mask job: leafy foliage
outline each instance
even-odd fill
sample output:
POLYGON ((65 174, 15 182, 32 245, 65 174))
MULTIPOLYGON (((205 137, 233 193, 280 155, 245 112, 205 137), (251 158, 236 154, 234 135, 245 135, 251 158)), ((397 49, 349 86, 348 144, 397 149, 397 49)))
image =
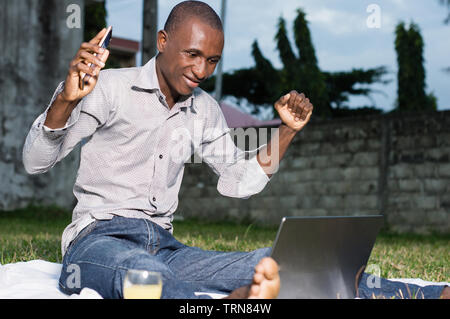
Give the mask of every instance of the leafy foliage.
POLYGON ((281 96, 284 92, 288 92, 294 88, 301 91, 312 100, 315 108, 315 114, 324 117, 329 117, 331 113, 327 90, 323 75, 320 70, 317 64, 317 60, 311 38, 304 12, 300 8, 297 12, 297 17, 294 22, 294 29, 295 43, 299 52, 298 58, 294 52, 288 39, 285 20, 280 18, 278 24, 278 30, 275 38, 280 58, 284 67, 281 71, 281 96))
POLYGON ((96 36, 98 32, 106 26, 106 19, 107 15, 106 6, 104 1, 98 2, 90 1, 92 2, 86 2, 84 16, 84 22, 85 20, 84 29, 84 41, 89 41, 96 36))
POLYGON ((398 72, 397 81, 398 79, 398 100, 397 111, 404 111, 431 110, 436 109, 436 98, 433 96, 428 96, 425 92, 426 83, 425 82, 425 73, 423 53, 423 49, 424 43, 418 25, 411 23, 408 29, 402 21, 397 25, 396 30, 395 48, 397 52, 398 72))
POLYGON ((346 102, 348 102, 351 95, 356 95, 369 96, 374 91, 368 86, 371 84, 376 82, 384 84, 390 83, 390 80, 383 80, 383 76, 389 71, 383 66, 367 70, 361 69, 354 69, 350 71, 330 72, 323 72, 326 84, 327 82, 329 98, 332 104, 334 114, 337 109, 347 108, 346 102))
MULTIPOLYGON (((255 63, 254 67, 241 69, 224 74, 223 81, 223 95, 230 95, 240 98, 245 98, 251 103, 257 105, 265 105, 274 103, 280 97, 293 89, 304 93, 313 103, 315 116, 328 117, 377 113, 382 112, 372 106, 365 107, 361 112, 352 110, 348 108, 349 97, 353 95, 360 95, 369 97, 375 91, 369 87, 375 82, 383 84, 389 83, 382 79, 388 72, 385 66, 371 69, 355 69, 350 71, 332 72, 322 72, 319 67, 305 13, 299 8, 294 24, 294 41, 298 54, 294 50, 289 39, 285 20, 280 17, 278 21, 275 42, 283 68, 279 70, 274 68, 271 62, 263 56, 256 40, 252 43, 252 53, 255 63)), ((203 90, 214 91, 214 77, 202 85, 203 90)), ((259 110, 255 108, 252 113, 257 114, 259 110)))
MULTIPOLYGON (((92 1, 86 3, 85 7, 84 18, 85 23, 84 28, 84 41, 88 42, 98 34, 102 29, 106 27, 106 23, 107 13, 105 1, 92 1)), ((104 69, 115 68, 120 68, 120 62, 114 55, 110 55, 107 61, 104 69)))
MULTIPOLYGON (((297 9, 297 18, 294 21, 294 33, 295 43, 299 52, 296 69, 298 70, 297 77, 299 84, 298 88, 302 91, 314 102, 315 110, 315 114, 324 117, 329 117, 331 114, 331 110, 327 87, 325 81, 324 76, 319 67, 311 37, 305 13, 301 9, 297 9)), ((288 67, 286 64, 284 68, 288 67)))

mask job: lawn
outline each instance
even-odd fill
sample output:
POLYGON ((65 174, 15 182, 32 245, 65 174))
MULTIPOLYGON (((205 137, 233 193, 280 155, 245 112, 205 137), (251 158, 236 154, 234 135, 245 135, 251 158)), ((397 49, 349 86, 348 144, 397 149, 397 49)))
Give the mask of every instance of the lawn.
MULTIPOLYGON (((53 262, 61 262, 60 240, 62 232, 71 220, 71 214, 55 207, 34 207, 12 212, 0 212, 0 263, 4 264, 37 259, 41 259, 53 262)), ((450 281, 449 263, 449 251, 450 235, 422 235, 381 233, 378 237, 368 264, 376 265, 373 270, 379 269, 383 278, 419 278, 430 281, 450 281)), ((277 231, 277 227, 262 227, 251 224, 239 225, 232 223, 213 223, 202 221, 186 220, 174 222, 174 234, 177 239, 186 244, 212 250, 233 251, 237 250, 246 251, 271 246, 277 231)))

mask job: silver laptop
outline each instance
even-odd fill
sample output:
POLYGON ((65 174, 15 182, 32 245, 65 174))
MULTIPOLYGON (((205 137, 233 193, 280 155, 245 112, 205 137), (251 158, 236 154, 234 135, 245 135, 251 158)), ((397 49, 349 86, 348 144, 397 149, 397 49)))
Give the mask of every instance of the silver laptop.
POLYGON ((283 217, 272 250, 271 256, 276 260, 280 268, 281 287, 278 298, 285 299, 338 299, 355 298, 358 281, 357 274, 362 271, 367 263, 378 233, 383 224, 383 215, 375 216, 345 217, 283 217))

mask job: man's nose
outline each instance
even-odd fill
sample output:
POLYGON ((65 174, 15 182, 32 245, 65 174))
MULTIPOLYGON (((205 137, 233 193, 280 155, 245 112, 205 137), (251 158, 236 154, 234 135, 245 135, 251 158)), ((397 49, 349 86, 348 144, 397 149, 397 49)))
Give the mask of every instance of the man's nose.
POLYGON ((202 81, 206 79, 207 77, 207 71, 206 62, 199 58, 197 62, 192 69, 192 71, 196 78, 200 81, 202 81))

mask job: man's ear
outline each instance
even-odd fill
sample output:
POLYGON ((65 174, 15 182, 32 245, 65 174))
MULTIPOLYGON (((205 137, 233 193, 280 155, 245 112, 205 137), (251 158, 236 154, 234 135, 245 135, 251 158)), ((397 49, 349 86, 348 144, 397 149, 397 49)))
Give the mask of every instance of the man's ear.
POLYGON ((157 48, 160 53, 164 52, 165 49, 168 41, 168 35, 166 31, 164 30, 160 30, 157 35, 157 48))

